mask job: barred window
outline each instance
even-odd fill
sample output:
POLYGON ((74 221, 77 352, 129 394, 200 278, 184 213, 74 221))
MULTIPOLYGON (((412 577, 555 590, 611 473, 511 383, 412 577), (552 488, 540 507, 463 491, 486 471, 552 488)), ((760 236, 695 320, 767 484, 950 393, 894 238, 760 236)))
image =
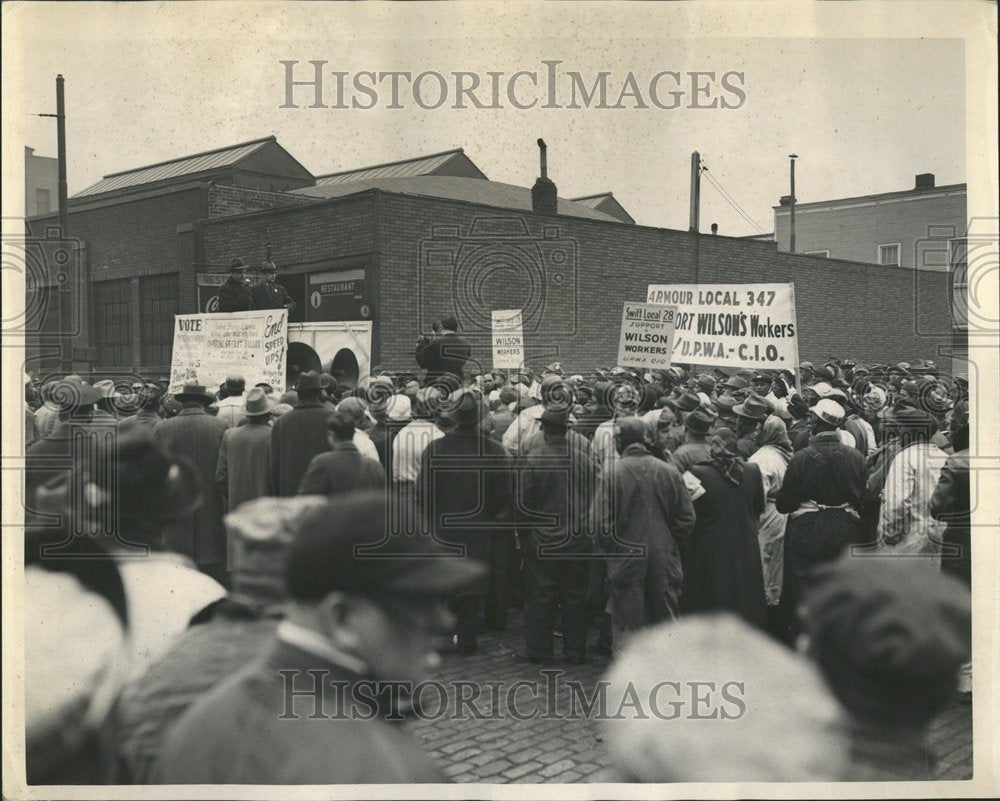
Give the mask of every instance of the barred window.
POLYGON ((97 352, 97 364, 103 366, 125 367, 132 364, 132 343, 130 301, 130 279, 120 279, 93 283, 93 320, 94 342, 97 352))
POLYGON ((174 323, 174 315, 178 313, 178 273, 170 273, 140 278, 140 286, 141 330, 140 334, 141 350, 141 363, 146 366, 166 366, 170 364, 174 323))

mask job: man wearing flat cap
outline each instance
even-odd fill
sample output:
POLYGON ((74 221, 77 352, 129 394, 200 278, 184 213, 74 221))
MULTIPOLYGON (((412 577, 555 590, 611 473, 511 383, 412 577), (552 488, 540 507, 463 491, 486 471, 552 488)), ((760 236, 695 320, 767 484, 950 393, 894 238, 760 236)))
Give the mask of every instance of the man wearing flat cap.
POLYGON ((888 560, 854 555, 819 567, 805 596, 803 625, 808 637, 808 651, 821 668, 831 689, 852 717, 852 770, 847 778, 853 781, 932 780, 935 761, 925 741, 926 727, 953 698, 959 666, 969 657, 971 642, 971 613, 968 592, 960 582, 921 560, 888 560))
POLYGON ((219 312, 226 313, 248 311, 255 309, 247 266, 241 258, 235 258, 230 265, 229 278, 218 288, 219 312))
POLYGON ((442 549, 425 537, 402 537, 392 543, 395 559, 376 558, 388 532, 384 496, 366 493, 303 512, 286 560, 287 615, 260 656, 237 676, 217 687, 188 710, 165 739, 157 780, 166 783, 359 785, 373 783, 444 782, 443 774, 402 722, 413 715, 423 693, 414 690, 433 676, 441 662, 434 642, 453 622, 445 600, 482 576, 482 567, 471 560, 443 558, 442 549))
POLYGON ((775 499, 775 507, 779 513, 788 514, 785 537, 785 562, 780 606, 785 635, 791 643, 797 635, 796 609, 809 572, 818 565, 839 557, 850 544, 861 541, 860 511, 865 489, 865 460, 855 448, 844 444, 837 433, 845 418, 845 410, 833 400, 821 399, 812 407, 812 436, 807 447, 797 452, 790 461, 781 487, 775 499))

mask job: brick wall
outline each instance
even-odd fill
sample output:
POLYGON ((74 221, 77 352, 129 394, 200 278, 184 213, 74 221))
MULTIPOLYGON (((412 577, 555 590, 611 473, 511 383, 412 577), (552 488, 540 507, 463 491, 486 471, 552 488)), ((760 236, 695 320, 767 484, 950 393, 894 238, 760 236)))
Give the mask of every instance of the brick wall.
POLYGON ((315 198, 265 190, 215 184, 209 184, 208 189, 208 216, 212 218, 282 207, 303 205, 315 202, 315 198))
POLYGON ((649 283, 795 282, 801 359, 823 359, 835 355, 879 362, 931 357, 941 364, 950 339, 949 276, 779 253, 774 243, 708 236, 695 237, 685 232, 495 210, 458 202, 384 194, 380 242, 382 331, 380 360, 383 365, 412 365, 413 338, 436 318, 450 312, 459 316, 464 336, 473 343, 474 356, 489 366, 488 311, 492 308, 533 308, 526 316, 526 354, 533 364, 559 359, 566 368, 578 371, 615 363, 622 301, 643 300, 649 283), (523 225, 528 235, 508 237, 498 233, 479 241, 471 234, 477 220, 480 229, 502 217, 523 225), (458 226, 458 237, 434 237, 434 225, 458 226), (457 270, 433 262, 447 262, 453 252, 457 270), (553 261, 560 252, 567 258, 560 266, 553 261), (545 227, 554 229, 552 239, 545 239, 545 227))
MULTIPOLYGON (((375 300, 375 363, 411 370, 414 338, 445 314, 456 314, 477 358, 490 366, 488 312, 495 308, 524 308, 527 312, 525 337, 528 357, 534 365, 557 359, 574 372, 615 362, 622 301, 643 300, 649 283, 794 282, 796 286, 801 358, 815 360, 838 355, 879 362, 932 358, 943 365, 951 334, 947 275, 779 253, 775 244, 565 217, 542 217, 529 212, 495 209, 468 203, 369 191, 355 196, 201 220, 194 227, 187 246, 174 231, 174 264, 184 260, 223 266, 237 255, 252 263, 264 257, 265 229, 269 229, 274 261, 288 273, 314 272, 366 257, 369 292, 375 300)), ((193 274, 181 275, 181 313, 195 310, 193 274)))

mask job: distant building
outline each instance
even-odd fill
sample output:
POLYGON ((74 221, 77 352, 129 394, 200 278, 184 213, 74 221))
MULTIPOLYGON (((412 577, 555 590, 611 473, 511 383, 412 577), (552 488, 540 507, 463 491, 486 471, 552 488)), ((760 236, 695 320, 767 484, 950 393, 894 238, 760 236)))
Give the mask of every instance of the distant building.
MULTIPOLYGON (((289 345, 288 363, 364 373, 374 363, 397 371, 414 370, 413 343, 437 319, 454 314, 477 362, 491 365, 491 309, 523 309, 526 360, 532 365, 558 361, 579 373, 616 359, 623 302, 642 300, 650 283, 732 283, 795 282, 801 358, 816 360, 838 354, 873 361, 934 358, 947 370, 939 352, 950 336, 947 277, 927 270, 916 283, 905 271, 834 259, 828 262, 781 252, 774 241, 756 241, 637 225, 610 192, 572 200, 557 196, 556 176, 524 186, 491 181, 460 149, 314 177, 271 137, 110 175, 70 199, 70 230, 80 242, 70 278, 78 272, 82 280, 65 282, 56 258, 45 259, 51 273, 37 277, 33 299, 44 332, 72 330, 71 357, 45 337, 28 338, 28 360, 34 370, 58 369, 105 376, 138 372, 151 378, 169 371, 174 315, 212 310, 216 289, 236 256, 255 268, 269 252, 296 306, 289 327, 305 325, 318 336, 289 345)), ((28 219, 29 234, 45 238, 55 221, 51 214, 28 219)))
POLYGON ((25 216, 44 214, 57 210, 58 202, 58 159, 49 157, 35 156, 33 147, 25 147, 25 216))
MULTIPOLYGON (((964 240, 968 223, 966 183, 936 186, 933 173, 916 175, 913 189, 854 197, 812 202, 798 202, 795 206, 795 252, 800 255, 847 260, 893 267, 951 273, 954 336, 952 344, 956 355, 967 353, 967 278, 964 240)), ((790 251, 790 198, 786 196, 774 208, 774 236, 781 251, 790 251)), ((956 372, 961 360, 956 359, 956 372)))

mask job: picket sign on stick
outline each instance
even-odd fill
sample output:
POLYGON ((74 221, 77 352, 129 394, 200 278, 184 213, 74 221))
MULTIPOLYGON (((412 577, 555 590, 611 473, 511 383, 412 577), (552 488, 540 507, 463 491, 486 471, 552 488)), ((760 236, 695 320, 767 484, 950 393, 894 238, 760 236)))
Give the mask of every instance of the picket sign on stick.
POLYGON ((511 310, 492 310, 492 336, 493 368, 519 369, 523 368, 524 356, 522 318, 522 310, 518 309, 511 310))
POLYGON ((736 369, 789 369, 794 375, 798 367, 798 331, 795 309, 794 286, 791 282, 774 284, 690 284, 648 285, 647 303, 675 306, 677 310, 672 358, 676 362, 736 369))
POLYGON ((665 369, 670 367, 674 336, 676 308, 662 305, 624 302, 623 308, 617 364, 622 367, 635 367, 651 369, 665 369))

